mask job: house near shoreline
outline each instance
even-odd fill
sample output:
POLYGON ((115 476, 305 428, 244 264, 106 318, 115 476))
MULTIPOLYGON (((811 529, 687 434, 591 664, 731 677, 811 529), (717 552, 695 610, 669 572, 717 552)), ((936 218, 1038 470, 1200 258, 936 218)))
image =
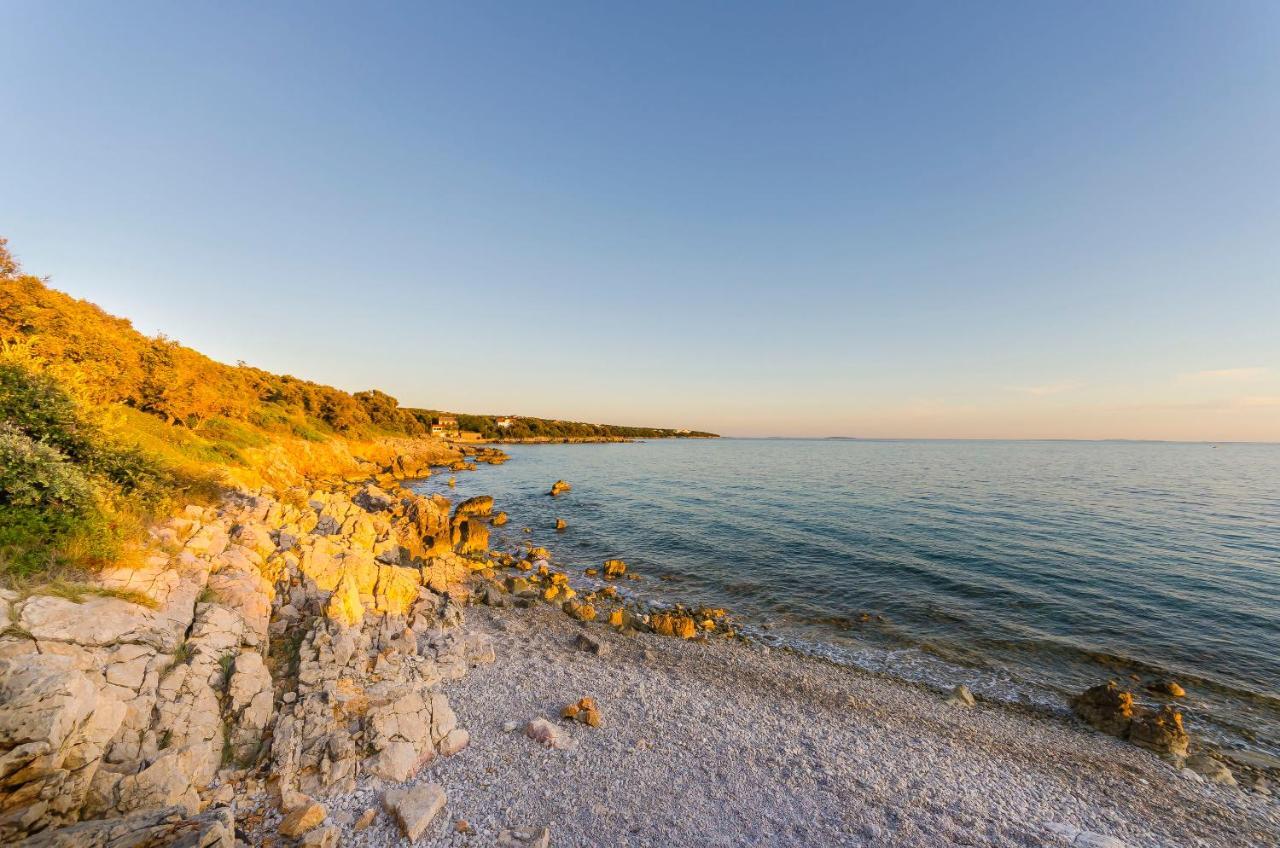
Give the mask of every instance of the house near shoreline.
POLYGON ((430 429, 431 435, 449 438, 457 438, 459 435, 459 428, 456 416, 443 415, 433 418, 430 429))
POLYGON ((501 429, 505 430, 510 428, 516 421, 515 417, 501 416, 496 418, 496 426, 501 429))

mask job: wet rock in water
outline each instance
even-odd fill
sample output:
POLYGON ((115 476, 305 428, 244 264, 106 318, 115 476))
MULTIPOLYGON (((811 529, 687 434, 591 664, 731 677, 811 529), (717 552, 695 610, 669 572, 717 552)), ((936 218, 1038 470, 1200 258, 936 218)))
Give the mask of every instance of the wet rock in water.
POLYGON ((610 646, 605 642, 595 637, 585 633, 578 635, 575 641, 575 646, 581 650, 601 656, 607 655, 610 651, 610 646))
POLYGON ((1224 763, 1206 754, 1198 754, 1188 758, 1185 763, 1185 767, 1209 782, 1232 786, 1237 783, 1233 774, 1224 763))
POLYGON ((564 532, 567 528, 567 522, 562 518, 556 518, 555 528, 557 532, 564 532))
POLYGON ((697 634, 697 627, 693 618, 687 615, 676 613, 655 613, 650 618, 650 625, 655 632, 661 635, 687 639, 693 639, 697 634))
POLYGON ((607 579, 615 579, 625 575, 627 568, 626 564, 623 560, 617 559, 610 559, 603 562, 603 576, 607 579))
POLYGON ((1178 698, 1185 696, 1185 689, 1175 681, 1169 680, 1161 680, 1148 685, 1147 689, 1152 693, 1169 697, 1178 698))
POLYGON ((291 838, 295 838, 319 826, 324 820, 327 814, 327 809, 322 804, 313 801, 299 806, 287 813, 278 829, 281 835, 291 838))
POLYGON ((1076 715, 1083 719, 1096 729, 1114 736, 1125 738, 1129 731, 1134 715, 1133 697, 1131 693, 1119 689, 1113 681, 1090 688, 1072 700, 1071 706, 1076 715))
POLYGON ((1142 713, 1134 718, 1129 730, 1128 739, 1136 745, 1166 756, 1185 757, 1188 751, 1189 737, 1183 726, 1181 713, 1171 706, 1167 705, 1156 713, 1142 713))
POLYGON ((446 797, 443 787, 434 783, 427 783, 388 791, 383 798, 384 807, 395 817, 402 831, 412 844, 423 834, 430 823, 446 804, 446 797))
POLYGON ((966 685, 960 684, 953 689, 951 696, 947 699, 946 703, 969 707, 975 706, 976 701, 973 695, 966 685))
POLYGON ((537 718, 530 721, 525 728, 526 736, 536 742, 550 748, 564 750, 572 747, 572 740, 551 722, 543 718, 537 718))
POLYGON ((556 496, 572 490, 572 486, 564 480, 557 480, 552 486, 550 490, 550 495, 556 496))
POLYGON ((548 828, 527 828, 504 829, 499 834, 496 844, 499 848, 549 848, 550 842, 550 832, 548 828))
POLYGON ((455 508, 455 517, 466 516, 487 517, 491 515, 494 504, 493 496, 486 495, 479 495, 463 501, 455 508))
POLYGON ((502 526, 508 523, 509 518, 506 512, 498 512, 491 520, 491 524, 494 526, 502 526))

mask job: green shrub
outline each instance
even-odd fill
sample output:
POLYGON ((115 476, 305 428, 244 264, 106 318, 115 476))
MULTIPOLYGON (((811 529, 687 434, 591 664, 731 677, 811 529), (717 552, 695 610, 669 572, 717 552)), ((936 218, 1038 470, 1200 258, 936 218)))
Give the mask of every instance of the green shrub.
POLYGON ((6 422, 12 427, 76 460, 87 460, 92 450, 91 429, 80 420, 74 403, 50 376, 35 373, 17 364, 0 364, 0 422, 6 422))
POLYGON ((91 486, 82 471, 54 447, 35 440, 10 424, 0 422, 0 570, 18 574, 27 574, 47 568, 59 560, 67 542, 75 536, 90 537, 96 535, 101 524, 91 486))

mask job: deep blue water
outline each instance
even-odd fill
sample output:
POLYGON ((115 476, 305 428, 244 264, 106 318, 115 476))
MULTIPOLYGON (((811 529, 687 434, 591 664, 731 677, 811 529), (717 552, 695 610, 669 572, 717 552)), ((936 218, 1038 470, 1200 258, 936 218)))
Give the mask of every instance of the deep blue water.
MULTIPOLYGON (((617 556, 645 578, 625 588, 650 599, 704 602, 728 607, 749 622, 750 633, 876 670, 948 687, 962 681, 989 695, 1060 709, 1065 695, 1112 677, 1139 683, 1170 675, 1188 687, 1185 707, 1192 730, 1229 744, 1280 751, 1280 445, 1040 442, 723 440, 600 445, 509 445, 510 463, 458 475, 455 495, 492 494, 513 522, 494 535, 496 546, 511 548, 530 538, 549 547, 558 563, 585 568, 617 556), (572 493, 553 499, 545 492, 560 477, 574 484, 572 493), (567 533, 552 531, 556 516, 569 521, 567 533)), ((423 482, 427 490, 443 489, 447 474, 423 482)))

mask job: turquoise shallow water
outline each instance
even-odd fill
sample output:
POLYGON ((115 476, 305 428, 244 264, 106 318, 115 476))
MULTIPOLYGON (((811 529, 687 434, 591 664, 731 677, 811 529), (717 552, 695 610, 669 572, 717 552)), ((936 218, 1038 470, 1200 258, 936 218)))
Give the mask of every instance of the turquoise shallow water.
MULTIPOLYGON (((455 495, 492 494, 513 522, 495 533, 495 545, 511 547, 530 537, 550 547, 561 564, 585 567, 619 556, 646 579, 626 587, 651 599, 703 602, 730 607, 747 621, 751 634, 876 670, 948 687, 961 680, 987 695, 1059 709, 1066 694, 1110 678, 1174 676, 1190 690, 1184 705, 1192 729, 1225 744, 1280 752, 1280 445, 1037 442, 740 440, 724 439, 601 445, 509 446, 510 463, 458 475, 455 495), (573 492, 552 500, 546 490, 560 477, 573 483, 573 492), (557 516, 570 522, 566 534, 551 531, 557 516)), ((447 474, 420 483, 427 490, 442 489, 447 474)))

